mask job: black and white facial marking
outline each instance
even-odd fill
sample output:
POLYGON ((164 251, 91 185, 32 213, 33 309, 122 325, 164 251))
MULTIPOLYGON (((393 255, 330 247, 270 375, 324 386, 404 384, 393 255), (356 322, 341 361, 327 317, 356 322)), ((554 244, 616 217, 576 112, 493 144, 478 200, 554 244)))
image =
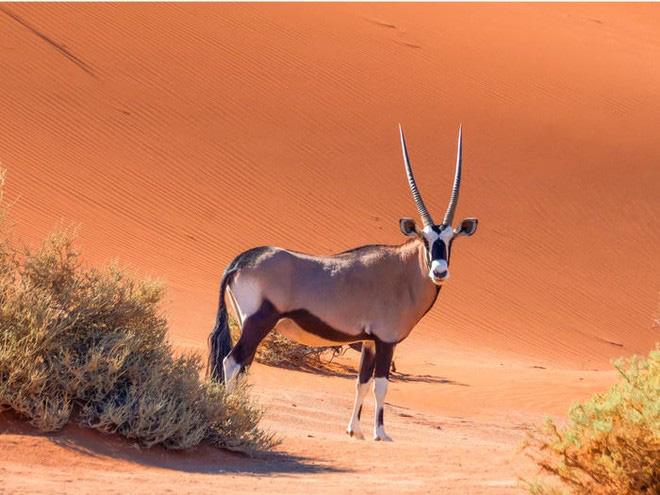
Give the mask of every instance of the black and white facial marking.
POLYGON ((408 236, 415 237, 420 237, 424 243, 429 277, 436 285, 441 286, 449 277, 449 263, 452 243, 456 236, 471 236, 476 232, 478 221, 476 218, 470 218, 463 220, 458 229, 454 229, 449 225, 428 225, 421 230, 416 225, 414 220, 407 218, 400 219, 400 226, 403 233, 408 236))
POLYGON ((442 285, 449 277, 449 266, 450 244, 455 234, 451 226, 443 225, 426 226, 422 231, 422 239, 425 245, 429 270, 429 276, 436 285, 442 285))

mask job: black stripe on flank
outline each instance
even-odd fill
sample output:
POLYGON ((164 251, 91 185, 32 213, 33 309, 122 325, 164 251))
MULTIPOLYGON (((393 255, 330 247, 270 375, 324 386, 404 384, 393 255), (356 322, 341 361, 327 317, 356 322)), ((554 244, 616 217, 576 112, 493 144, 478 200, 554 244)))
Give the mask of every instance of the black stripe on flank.
POLYGON ((304 309, 296 309, 298 310, 289 311, 281 314, 281 318, 287 318, 292 320, 301 328, 307 332, 329 341, 340 343, 347 343, 372 339, 373 337, 367 334, 364 330, 359 335, 353 335, 343 332, 332 327, 315 315, 304 309))

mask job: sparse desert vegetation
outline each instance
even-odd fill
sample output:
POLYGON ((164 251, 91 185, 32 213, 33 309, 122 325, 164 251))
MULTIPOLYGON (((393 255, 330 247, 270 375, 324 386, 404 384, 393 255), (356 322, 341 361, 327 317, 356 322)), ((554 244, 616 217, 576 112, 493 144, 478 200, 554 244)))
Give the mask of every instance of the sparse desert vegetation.
MULTIPOLYGON (((614 364, 623 379, 606 392, 596 394, 583 404, 573 406, 570 411, 567 424, 562 428, 550 419, 541 427, 531 434, 526 443, 527 450, 544 472, 557 478, 574 494, 656 494, 660 492, 660 351, 657 347, 647 358, 634 357, 628 360, 619 360, 614 364)), ((559 487, 539 482, 530 486, 532 494, 563 493, 559 487)))
MULTIPOLYGON (((334 358, 344 353, 348 348, 344 346, 316 347, 303 345, 289 339, 275 331, 271 331, 257 349, 255 356, 257 362, 269 365, 289 368, 294 367, 301 370, 310 371, 321 371, 330 367, 334 358)), ((240 328, 236 319, 230 316, 229 325, 233 343, 237 342, 240 337, 240 328)))
POLYGON ((262 412, 249 398, 243 386, 233 395, 226 395, 223 387, 200 380, 201 357, 192 353, 175 358, 167 336, 167 321, 159 309, 164 287, 156 281, 138 280, 115 266, 102 270, 86 268, 75 250, 73 232, 66 231, 53 234, 36 250, 19 250, 6 234, 0 240, 0 410, 9 408, 27 418, 33 426, 42 431, 58 430, 71 421, 108 433, 116 433, 148 447, 158 444, 174 449, 192 447, 204 441, 220 447, 252 454, 272 447, 273 437, 258 427, 262 412))

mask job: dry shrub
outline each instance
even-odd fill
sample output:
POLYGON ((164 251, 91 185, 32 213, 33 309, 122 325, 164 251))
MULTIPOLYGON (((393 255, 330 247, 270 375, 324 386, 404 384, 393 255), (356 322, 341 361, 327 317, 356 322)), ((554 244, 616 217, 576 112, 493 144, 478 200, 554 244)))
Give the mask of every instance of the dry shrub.
MULTIPOLYGON (((595 394, 584 404, 576 405, 571 408, 566 426, 561 428, 548 418, 545 425, 531 433, 525 445, 526 450, 544 472, 558 478, 573 494, 660 494, 660 351, 656 348, 646 360, 635 356, 627 361, 618 360, 615 365, 623 379, 604 393, 595 394)), ((559 487, 538 482, 530 485, 532 493, 563 493, 559 487)))
MULTIPOLYGON (((321 347, 306 346, 290 340, 276 331, 271 331, 258 347, 255 356, 256 361, 268 365, 282 367, 293 367, 309 371, 321 371, 328 368, 334 358, 343 354, 348 347, 337 346, 321 347)), ((232 340, 235 344, 240 337, 240 328, 235 318, 230 316, 229 323, 232 340)))
POLYGON ((191 447, 205 441, 220 447, 252 454, 271 448, 274 444, 273 437, 258 428, 262 413, 250 400, 243 385, 232 395, 226 394, 222 386, 200 380, 201 361, 198 355, 189 354, 175 358, 166 337, 167 324, 159 309, 163 288, 158 282, 137 280, 115 267, 102 271, 84 268, 72 246, 73 234, 65 232, 49 237, 38 251, 18 251, 6 237, 0 241, 0 409, 9 408, 27 417, 32 425, 43 431, 58 430, 71 421, 108 433, 117 433, 148 447, 158 444, 175 449, 191 447))

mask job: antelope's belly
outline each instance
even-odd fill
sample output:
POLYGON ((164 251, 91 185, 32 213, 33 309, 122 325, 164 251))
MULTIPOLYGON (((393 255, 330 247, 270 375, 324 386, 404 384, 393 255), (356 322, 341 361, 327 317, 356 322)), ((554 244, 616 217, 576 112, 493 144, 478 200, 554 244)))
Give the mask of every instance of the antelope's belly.
POLYGON ((307 325, 308 329, 303 328, 293 320, 288 318, 284 318, 279 320, 274 329, 291 340, 304 345, 317 347, 328 346, 335 346, 364 340, 364 336, 360 335, 352 335, 341 332, 337 333, 336 331, 332 332, 322 328, 312 328, 307 325))

